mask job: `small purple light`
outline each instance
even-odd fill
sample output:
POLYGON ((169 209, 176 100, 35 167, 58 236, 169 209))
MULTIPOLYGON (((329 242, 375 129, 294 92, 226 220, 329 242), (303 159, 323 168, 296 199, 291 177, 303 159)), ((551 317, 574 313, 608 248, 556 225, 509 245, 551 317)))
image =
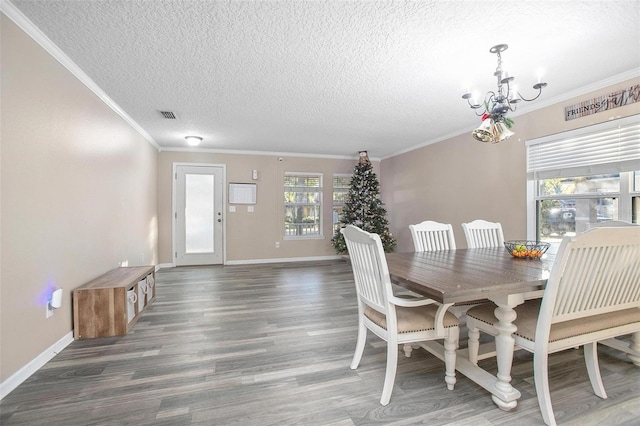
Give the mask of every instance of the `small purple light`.
POLYGON ((52 294, 56 289, 57 287, 52 279, 48 279, 45 284, 45 288, 38 294, 36 302, 39 306, 46 306, 49 302, 51 300, 52 294))

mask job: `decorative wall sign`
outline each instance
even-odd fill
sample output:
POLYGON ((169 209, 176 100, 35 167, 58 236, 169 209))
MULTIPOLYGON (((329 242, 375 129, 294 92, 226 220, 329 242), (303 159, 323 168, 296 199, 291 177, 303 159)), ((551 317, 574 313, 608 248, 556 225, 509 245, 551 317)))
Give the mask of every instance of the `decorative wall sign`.
POLYGON ((640 101, 640 84, 637 84, 618 91, 569 106, 565 107, 565 121, 566 121, 590 115, 640 101))

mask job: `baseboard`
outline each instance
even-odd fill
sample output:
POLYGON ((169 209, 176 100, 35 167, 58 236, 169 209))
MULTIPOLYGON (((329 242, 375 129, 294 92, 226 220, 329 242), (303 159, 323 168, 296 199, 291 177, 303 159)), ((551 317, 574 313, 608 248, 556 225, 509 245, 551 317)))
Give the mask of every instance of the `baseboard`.
MULTIPOLYGON (((11 376, 0 384, 0 400, 10 393, 33 374, 37 371, 74 340, 72 330, 58 341, 48 348, 35 358, 11 376)), ((236 265, 255 264, 276 263, 299 262, 309 261, 338 260, 344 257, 341 255, 332 255, 330 256, 298 257, 294 258, 255 259, 243 260, 227 261, 225 265, 236 265)), ((167 263, 156 265, 156 271, 165 268, 173 268, 176 264, 167 263)))
POLYGON ((1 400, 37 371, 73 341, 74 341, 73 332, 71 331, 19 370, 0 384, 0 400, 1 400))
MULTIPOLYGON (((289 258, 281 258, 259 259, 237 260, 226 261, 223 265, 238 265, 255 264, 278 263, 299 262, 312 261, 335 260, 344 259, 345 255, 332 255, 328 256, 301 257, 289 258)), ((161 269, 168 268, 173 268, 178 265, 171 263, 164 263, 162 264, 158 264, 155 268, 156 272, 161 269)))
POLYGON ((333 260, 338 260, 344 257, 341 255, 332 255, 330 256, 299 257, 291 258, 282 258, 260 259, 238 260, 226 261, 225 265, 239 265, 254 264, 277 263, 300 262, 310 261, 333 260))
POLYGON ((161 269, 168 268, 172 268, 176 266, 175 264, 169 263, 162 263, 164 264, 160 264, 156 265, 155 270, 156 272, 161 269))

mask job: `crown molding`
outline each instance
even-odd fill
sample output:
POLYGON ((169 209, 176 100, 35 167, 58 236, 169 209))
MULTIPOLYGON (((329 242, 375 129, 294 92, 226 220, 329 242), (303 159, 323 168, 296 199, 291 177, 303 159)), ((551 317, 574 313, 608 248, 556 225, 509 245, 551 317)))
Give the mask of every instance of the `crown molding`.
POLYGON ((160 147, 150 135, 134 120, 114 101, 74 62, 9 0, 2 0, 0 3, 0 10, 29 36, 78 79, 82 83, 88 88, 102 101, 124 120, 153 146, 159 151, 160 147))
MULTIPOLYGON (((511 116, 516 117, 525 114, 578 97, 582 96, 588 93, 600 90, 605 88, 631 79, 640 77, 640 68, 635 68, 630 70, 581 87, 581 88, 570 91, 558 96, 540 101, 536 101, 535 105, 529 105, 511 116)), ((384 160, 433 144, 473 131, 475 127, 470 128, 450 133, 439 138, 430 140, 414 146, 396 152, 382 158, 384 160)))
MULTIPOLYGON (((346 156, 322 154, 309 154, 285 152, 256 151, 236 150, 209 149, 207 148, 189 148, 167 147, 162 147, 159 152, 196 152, 201 153, 222 154, 245 155, 258 155, 265 156, 288 157, 317 158, 330 159, 359 160, 359 155, 350 156, 346 156)), ((381 158, 369 157, 369 161, 381 161, 381 158)))

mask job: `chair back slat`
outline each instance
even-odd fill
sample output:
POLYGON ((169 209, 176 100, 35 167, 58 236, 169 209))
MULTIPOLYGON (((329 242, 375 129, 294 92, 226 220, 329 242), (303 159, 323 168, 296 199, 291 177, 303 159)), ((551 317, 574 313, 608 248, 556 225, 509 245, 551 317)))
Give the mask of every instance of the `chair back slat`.
POLYGON ((545 291, 541 308, 539 322, 551 324, 640 306, 640 227, 626 228, 594 228, 575 237, 565 237, 562 242, 552 269, 545 291))
POLYGON ((391 284, 385 255, 380 237, 376 234, 367 233, 352 225, 349 225, 341 229, 341 233, 344 235, 354 276, 358 296, 368 305, 382 313, 386 313, 387 305, 387 291, 391 292, 391 284))
POLYGON ((451 250, 456 249, 455 240, 451 224, 446 224, 433 221, 423 221, 421 223, 409 226, 414 244, 414 250, 418 252, 423 251, 430 251, 451 250))
POLYGON ((504 243, 504 237, 501 224, 482 220, 475 220, 471 222, 462 224, 466 239, 468 248, 501 247, 504 243))

